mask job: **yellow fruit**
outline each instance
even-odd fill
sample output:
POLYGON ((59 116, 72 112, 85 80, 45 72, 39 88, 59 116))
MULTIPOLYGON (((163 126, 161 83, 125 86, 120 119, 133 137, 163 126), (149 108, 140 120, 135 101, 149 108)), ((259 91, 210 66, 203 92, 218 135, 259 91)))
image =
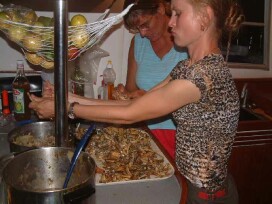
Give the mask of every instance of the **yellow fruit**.
POLYGON ((76 14, 78 15, 74 15, 71 20, 71 26, 77 26, 87 24, 87 20, 83 15, 79 14, 76 14))
POLYGON ((54 67, 54 63, 55 62, 51 61, 44 60, 41 64, 42 67, 46 69, 53 69, 54 67))
POLYGON ((51 26, 52 18, 43 16, 39 16, 37 21, 43 23, 44 26, 46 27, 50 27, 51 26))
POLYGON ((8 29, 8 33, 9 39, 15 42, 20 42, 25 36, 27 32, 22 26, 18 26, 14 25, 12 26, 8 29))
POLYGON ((36 26, 41 27, 45 27, 43 23, 38 21, 36 21, 33 26, 35 27, 36 26))
POLYGON ((31 10, 27 12, 26 13, 24 16, 24 23, 31 25, 32 25, 36 22, 38 18, 36 13, 34 12, 36 11, 31 10))
POLYGON ((27 49, 29 51, 36 52, 40 50, 42 46, 42 40, 40 36, 40 35, 32 33, 29 33, 29 34, 25 36, 22 42, 25 49, 27 49))
POLYGON ((7 13, 10 17, 11 19, 11 21, 16 22, 23 22, 23 17, 20 13, 19 11, 14 9, 15 10, 8 10, 7 13))
POLYGON ((73 32, 71 36, 69 38, 69 44, 70 46, 74 45, 75 47, 80 48, 84 47, 89 41, 89 35, 87 31, 85 30, 78 30, 80 31, 73 32))
POLYGON ((25 56, 26 58, 31 64, 36 65, 40 65, 44 59, 36 54, 34 53, 25 52, 25 56))
POLYGON ((35 22, 33 26, 31 31, 34 33, 41 34, 43 31, 43 27, 44 27, 43 23, 36 21, 38 22, 35 22))
POLYGON ((7 29, 11 26, 10 25, 3 21, 6 20, 11 20, 9 16, 6 12, 2 11, 0 13, 0 29, 7 29))

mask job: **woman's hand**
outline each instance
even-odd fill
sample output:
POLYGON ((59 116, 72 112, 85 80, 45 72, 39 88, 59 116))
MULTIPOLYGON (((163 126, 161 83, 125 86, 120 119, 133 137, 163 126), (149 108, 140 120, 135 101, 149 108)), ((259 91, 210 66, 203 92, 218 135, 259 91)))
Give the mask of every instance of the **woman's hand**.
POLYGON ((78 95, 74 94, 70 92, 68 94, 68 102, 70 103, 77 102, 81 102, 82 104, 82 100, 86 100, 88 98, 78 95))
POLYGON ((129 99, 128 94, 123 84, 118 84, 118 86, 114 88, 113 93, 112 92, 113 99, 118 100, 127 100, 129 99))
POLYGON ((52 85, 49 81, 45 81, 43 87, 43 91, 42 96, 45 97, 54 97, 54 85, 52 85))
POLYGON ((137 98, 144 95, 146 92, 145 90, 141 89, 128 93, 129 98, 133 99, 136 98, 137 98))
POLYGON ((125 100, 137 98, 145 94, 146 92, 146 91, 141 89, 139 90, 140 89, 131 92, 127 91, 124 85, 122 84, 118 84, 118 85, 113 92, 113 97, 117 100, 125 100))
POLYGON ((54 107, 54 98, 52 97, 38 97, 32 94, 29 94, 29 99, 30 97, 31 103, 29 104, 29 108, 33 109, 35 111, 39 118, 43 119, 46 118, 54 118, 55 114, 54 107))

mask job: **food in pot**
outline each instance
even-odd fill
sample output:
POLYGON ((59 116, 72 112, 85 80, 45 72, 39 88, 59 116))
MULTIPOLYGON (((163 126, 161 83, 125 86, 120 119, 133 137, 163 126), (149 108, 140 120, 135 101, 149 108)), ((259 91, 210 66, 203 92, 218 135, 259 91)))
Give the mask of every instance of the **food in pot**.
POLYGON ((51 147, 55 146, 55 136, 51 135, 46 136, 41 138, 39 138, 35 136, 30 133, 29 134, 23 135, 18 136, 13 138, 12 143, 16 144, 17 145, 29 147, 51 147))
POLYGON ((128 128, 108 127, 98 131, 98 133, 93 135, 90 140, 85 151, 91 154, 94 159, 96 160, 99 172, 101 175, 100 183, 105 183, 123 181, 136 180, 154 178, 159 178, 167 176, 170 174, 170 164, 164 161, 164 157, 157 153, 153 148, 151 142, 152 139, 148 133, 142 130, 134 128, 128 128))

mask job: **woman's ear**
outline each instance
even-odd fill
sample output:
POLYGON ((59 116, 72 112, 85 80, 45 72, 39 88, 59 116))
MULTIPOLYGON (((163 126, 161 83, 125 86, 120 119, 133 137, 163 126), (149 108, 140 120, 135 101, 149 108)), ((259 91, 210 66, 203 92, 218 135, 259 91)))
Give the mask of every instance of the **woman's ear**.
POLYGON ((210 26, 213 21, 214 17, 214 13, 213 9, 209 6, 207 6, 206 9, 205 15, 203 19, 204 19, 204 22, 207 28, 210 26))
POLYGON ((202 9, 202 10, 199 15, 200 19, 199 18, 200 22, 201 31, 203 31, 207 30, 210 25, 211 25, 212 21, 212 20, 214 17, 214 13, 212 9, 210 8, 212 7, 207 6, 203 8, 202 9))

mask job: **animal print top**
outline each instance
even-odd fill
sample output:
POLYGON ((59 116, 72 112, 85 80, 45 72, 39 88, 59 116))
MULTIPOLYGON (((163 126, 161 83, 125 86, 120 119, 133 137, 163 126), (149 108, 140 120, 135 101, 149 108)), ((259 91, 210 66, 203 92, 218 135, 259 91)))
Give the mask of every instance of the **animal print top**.
POLYGON ((201 93, 200 101, 183 106, 172 114, 177 124, 176 147, 176 163, 179 170, 188 180, 196 186, 205 189, 209 192, 213 192, 219 189, 223 184, 227 175, 227 167, 228 159, 231 153, 232 146, 238 123, 239 113, 239 97, 233 80, 230 72, 221 54, 211 54, 196 62, 193 66, 188 67, 189 60, 180 61, 170 74, 172 80, 185 79, 190 81, 198 87, 201 93))

